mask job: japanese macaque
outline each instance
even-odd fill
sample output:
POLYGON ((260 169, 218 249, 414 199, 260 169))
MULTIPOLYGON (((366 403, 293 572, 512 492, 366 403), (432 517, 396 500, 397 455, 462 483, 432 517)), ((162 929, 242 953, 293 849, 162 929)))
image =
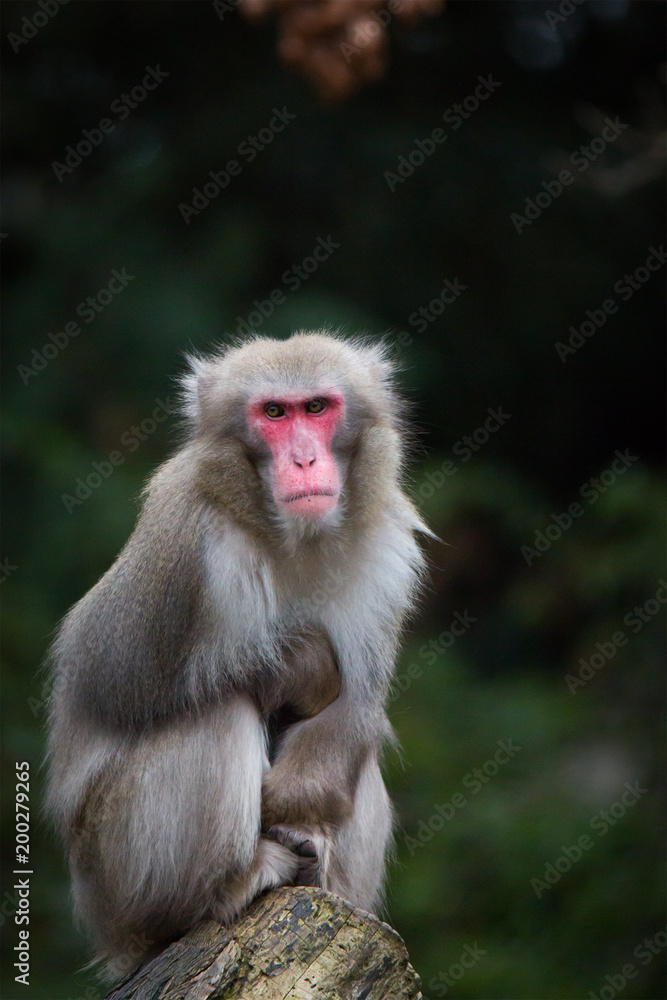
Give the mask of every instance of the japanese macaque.
POLYGON ((378 907, 393 814, 379 769, 380 750, 392 733, 384 708, 401 626, 423 575, 423 559, 413 533, 427 530, 400 487, 403 431, 402 407, 393 387, 393 369, 382 346, 301 332, 284 341, 258 338, 205 358, 194 357, 184 383, 187 436, 183 446, 152 476, 135 531, 111 568, 66 617, 53 648, 54 684, 50 712, 50 777, 48 807, 67 843, 76 912, 112 974, 123 974, 207 917, 228 925, 253 898, 271 886, 317 884, 369 911, 378 907))

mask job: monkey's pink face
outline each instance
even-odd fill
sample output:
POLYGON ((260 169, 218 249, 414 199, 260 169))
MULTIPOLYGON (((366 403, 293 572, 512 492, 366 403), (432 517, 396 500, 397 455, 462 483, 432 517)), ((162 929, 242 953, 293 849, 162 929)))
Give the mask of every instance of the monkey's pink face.
POLYGON ((341 490, 339 470, 331 449, 331 443, 336 429, 344 414, 344 397, 335 390, 318 396, 284 395, 252 402, 248 405, 248 420, 270 449, 272 457, 272 482, 274 498, 279 510, 289 516, 299 516, 314 520, 334 509, 338 503, 341 490))

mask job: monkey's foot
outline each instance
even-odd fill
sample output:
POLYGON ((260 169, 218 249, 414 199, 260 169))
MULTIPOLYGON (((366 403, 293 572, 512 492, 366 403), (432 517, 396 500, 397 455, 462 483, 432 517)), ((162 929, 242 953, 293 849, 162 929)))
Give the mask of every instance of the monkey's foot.
POLYGON ((295 826, 284 824, 275 824, 269 830, 267 836, 288 848, 297 856, 299 865, 294 884, 305 886, 318 886, 319 865, 318 860, 318 853, 315 841, 317 836, 309 826, 295 826))

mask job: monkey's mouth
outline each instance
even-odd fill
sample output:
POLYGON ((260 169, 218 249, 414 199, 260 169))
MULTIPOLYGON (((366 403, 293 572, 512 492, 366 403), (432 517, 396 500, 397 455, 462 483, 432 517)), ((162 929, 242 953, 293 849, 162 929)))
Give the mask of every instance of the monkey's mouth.
POLYGON ((282 501, 286 503, 290 503, 314 497, 337 497, 337 492, 333 490, 311 490, 295 493, 290 495, 282 501))
POLYGON ((333 510, 338 505, 339 491, 331 488, 304 490, 290 494, 282 501, 286 513, 290 515, 304 518, 308 520, 316 520, 333 510))

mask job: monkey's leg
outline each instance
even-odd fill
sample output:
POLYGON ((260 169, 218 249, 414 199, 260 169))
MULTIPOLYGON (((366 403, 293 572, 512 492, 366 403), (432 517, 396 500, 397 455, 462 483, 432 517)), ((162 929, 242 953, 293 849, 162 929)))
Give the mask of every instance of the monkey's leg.
POLYGON ((371 754, 363 766, 355 795, 353 816, 332 833, 321 864, 320 881, 321 886, 365 910, 375 912, 381 907, 386 854, 391 841, 393 817, 392 808, 375 754, 371 754))
POLYGON ((259 837, 262 774, 267 765, 264 726, 250 700, 237 696, 195 720, 175 721, 130 741, 116 742, 115 750, 83 801, 72 832, 70 857, 77 908, 87 930, 92 930, 113 971, 121 974, 206 916, 229 923, 256 894, 268 887, 291 882, 299 863, 287 848, 259 837))
POLYGON ((279 842, 303 854, 301 844, 314 849, 317 858, 316 883, 367 909, 379 904, 385 853, 391 830, 391 809, 377 761, 382 737, 392 734, 386 717, 378 711, 365 716, 355 710, 352 700, 341 695, 315 717, 288 726, 280 737, 273 764, 264 777, 262 795, 262 816, 265 832, 274 834, 279 842))
POLYGON ((355 796, 352 815, 339 826, 314 824, 278 823, 270 827, 268 836, 292 850, 299 857, 299 868, 295 884, 320 886, 371 912, 381 906, 386 852, 391 839, 392 809, 375 755, 371 753, 362 768, 355 796))

